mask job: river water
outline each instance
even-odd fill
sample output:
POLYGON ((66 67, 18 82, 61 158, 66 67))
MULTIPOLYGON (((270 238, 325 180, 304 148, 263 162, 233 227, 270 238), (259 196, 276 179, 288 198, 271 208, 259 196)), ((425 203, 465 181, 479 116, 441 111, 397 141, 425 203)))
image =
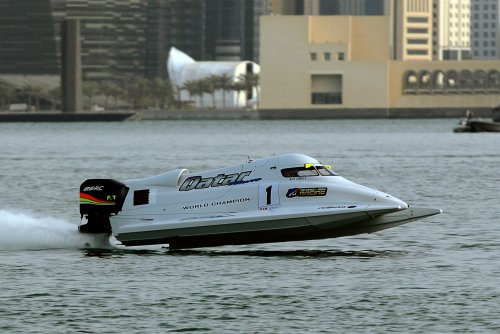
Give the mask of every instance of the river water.
POLYGON ((453 134, 456 120, 438 120, 223 121, 174 121, 107 123, 0 123, 0 333, 146 333, 150 332, 221 333, 500 333, 500 194, 500 134, 453 134), (443 214, 373 234, 315 241, 245 246, 231 246, 197 250, 170 252, 158 246, 89 250, 85 245, 97 246, 97 241, 75 232, 79 223, 78 194, 80 182, 88 178, 138 178, 182 167, 194 172, 239 163, 247 159, 292 152, 307 154, 333 166, 336 172, 353 181, 385 191, 414 205, 443 208, 443 214))

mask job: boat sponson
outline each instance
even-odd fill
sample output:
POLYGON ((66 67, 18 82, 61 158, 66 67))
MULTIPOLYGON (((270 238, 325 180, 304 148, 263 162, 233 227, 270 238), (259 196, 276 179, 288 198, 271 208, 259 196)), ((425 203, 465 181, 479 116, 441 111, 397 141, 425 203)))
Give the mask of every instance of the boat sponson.
POLYGON ((250 231, 242 229, 240 231, 225 233, 203 233, 187 235, 183 229, 170 230, 163 234, 159 231, 148 231, 120 234, 116 236, 125 246, 132 246, 154 244, 169 244, 169 249, 176 249, 248 244, 282 242, 333 238, 366 233, 372 233, 440 213, 441 210, 421 208, 411 208, 377 217, 368 216, 353 216, 335 224, 330 224, 330 228, 326 229, 327 224, 316 225, 302 223, 309 218, 294 218, 277 221, 277 225, 281 226, 285 224, 294 227, 270 229, 262 225, 259 229, 255 227, 258 222, 253 222, 254 230, 250 231))

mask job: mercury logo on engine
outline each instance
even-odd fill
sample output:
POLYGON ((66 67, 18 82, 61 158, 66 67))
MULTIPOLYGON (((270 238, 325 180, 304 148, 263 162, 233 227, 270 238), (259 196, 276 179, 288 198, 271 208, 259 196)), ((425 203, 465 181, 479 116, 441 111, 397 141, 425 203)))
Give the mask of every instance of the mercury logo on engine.
POLYGON ((254 180, 242 180, 247 176, 248 176, 253 172, 249 171, 245 171, 245 172, 226 175, 227 174, 218 174, 217 176, 213 177, 202 178, 201 176, 193 176, 186 179, 179 188, 179 191, 187 191, 195 189, 205 189, 211 187, 215 187, 231 185, 250 182, 254 180))
POLYGON ((84 192, 89 191, 102 191, 104 187, 105 186, 88 186, 83 189, 84 192))

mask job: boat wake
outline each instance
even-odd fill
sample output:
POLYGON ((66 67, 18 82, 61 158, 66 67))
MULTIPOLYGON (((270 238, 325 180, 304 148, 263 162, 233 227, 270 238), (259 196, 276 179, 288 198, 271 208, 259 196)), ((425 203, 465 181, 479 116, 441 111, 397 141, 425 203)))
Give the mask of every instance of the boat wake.
POLYGON ((71 249, 92 248, 109 248, 114 247, 110 244, 109 237, 102 235, 92 235, 79 233, 76 225, 58 218, 48 217, 35 217, 27 214, 14 212, 5 210, 0 210, 0 250, 25 250, 56 249, 67 248, 71 249))

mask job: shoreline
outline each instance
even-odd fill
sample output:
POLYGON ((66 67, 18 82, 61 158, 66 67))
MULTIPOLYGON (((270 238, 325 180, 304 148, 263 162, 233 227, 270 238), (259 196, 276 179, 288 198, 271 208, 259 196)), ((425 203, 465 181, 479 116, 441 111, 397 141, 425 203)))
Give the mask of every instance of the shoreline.
POLYGON ((0 122, 113 122, 131 120, 138 115, 137 113, 131 112, 109 112, 105 113, 89 112, 74 113, 54 112, 41 112, 32 111, 28 112, 0 112, 0 122))
POLYGON ((464 118, 467 110, 471 110, 475 117, 492 118, 491 108, 432 108, 414 109, 275 109, 243 110, 239 109, 233 110, 152 110, 97 112, 79 112, 75 113, 55 112, 38 112, 34 111, 12 112, 0 111, 0 122, 115 122, 144 120, 148 121, 163 120, 289 120, 353 119, 416 119, 449 118, 464 118))

